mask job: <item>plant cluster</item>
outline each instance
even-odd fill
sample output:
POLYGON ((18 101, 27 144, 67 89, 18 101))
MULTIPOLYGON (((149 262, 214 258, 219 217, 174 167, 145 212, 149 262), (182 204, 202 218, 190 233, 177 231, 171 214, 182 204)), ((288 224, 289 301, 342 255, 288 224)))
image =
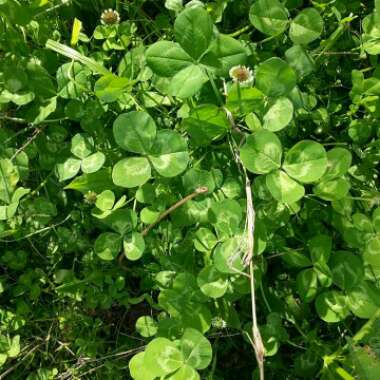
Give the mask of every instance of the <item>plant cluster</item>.
POLYGON ((198 380, 268 379, 377 380, 380 372, 380 191, 378 178, 380 155, 380 65, 380 1, 307 0, 0 0, 0 378, 36 380, 71 379, 198 380))

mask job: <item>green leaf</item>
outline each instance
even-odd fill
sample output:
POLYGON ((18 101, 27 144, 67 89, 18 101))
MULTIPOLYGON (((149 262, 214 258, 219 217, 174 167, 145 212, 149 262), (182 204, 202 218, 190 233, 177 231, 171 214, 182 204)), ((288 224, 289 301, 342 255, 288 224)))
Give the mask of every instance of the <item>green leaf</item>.
POLYGON ((201 105, 192 109, 188 118, 184 119, 182 124, 186 129, 191 138, 191 142, 195 145, 200 146, 204 146, 208 145, 213 141, 217 140, 224 136, 230 128, 230 126, 225 112, 215 105, 201 105))
POLYGON ((12 161, 8 159, 0 159, 0 200, 9 203, 11 200, 11 195, 15 189, 16 186, 20 178, 19 173, 17 167, 13 165, 12 161))
POLYGON ((73 60, 80 62, 92 71, 103 75, 107 75, 111 74, 105 67, 93 60, 85 56, 74 49, 71 48, 54 40, 48 39, 46 43, 46 47, 56 52, 73 60))
POLYGON ((94 248, 97 255, 103 260, 110 261, 117 257, 121 249, 121 239, 120 235, 115 233, 109 232, 105 232, 100 234, 96 240, 94 248))
POLYGON ((255 133, 248 136, 245 143, 240 150, 240 156, 243 163, 246 168, 253 173, 258 174, 265 174, 280 168, 282 155, 282 146, 280 141, 274 133, 266 130, 260 130, 255 133))
POLYGON ((89 92, 91 89, 89 78, 90 72, 79 63, 75 62, 67 63, 61 66, 58 70, 56 75, 57 79, 58 87, 58 95, 63 98, 68 99, 74 99, 79 98, 85 93, 89 92))
POLYGON ((146 52, 146 60, 148 65, 152 70, 156 74, 163 77, 172 77, 185 68, 192 64, 192 58, 181 48, 179 44, 169 41, 159 41, 149 47, 146 52))
POLYGON ((188 365, 183 365, 182 367, 168 378, 168 380, 200 380, 200 377, 197 371, 190 366, 188 365))
POLYGON ((239 203, 236 200, 226 199, 221 201, 214 204, 211 208, 209 212, 209 220, 214 226, 218 234, 222 236, 232 236, 238 233, 242 219, 242 209, 239 203))
POLYGON ((115 201, 115 197, 114 193, 110 190, 105 190, 97 196, 96 203, 95 202, 96 207, 103 211, 110 210, 113 208, 115 201))
POLYGON ((132 232, 131 236, 124 237, 123 244, 124 254, 127 258, 128 259, 132 261, 135 261, 141 258, 144 252, 145 248, 145 242, 143 237, 140 233, 136 232, 132 232))
POLYGON ((81 168, 84 173, 92 173, 96 172, 101 169, 103 165, 105 162, 105 155, 101 152, 97 152, 83 159, 81 164, 81 168))
POLYGON ((212 42, 210 47, 210 51, 213 52, 218 59, 220 64, 221 64, 221 68, 216 69, 216 74, 225 77, 227 77, 230 69, 235 66, 240 65, 244 65, 247 60, 247 51, 242 42, 231 37, 223 34, 219 34, 216 39, 212 42))
POLYGON ((288 22, 288 12, 284 5, 277 0, 256 0, 250 9, 249 16, 250 21, 258 30, 267 35, 274 36, 280 34, 286 30, 288 22))
POLYGON ((373 211, 372 217, 372 221, 374 229, 378 232, 380 232, 380 206, 373 211))
POLYGON ((364 277, 364 269, 362 261, 359 257, 349 252, 342 251, 338 251, 333 253, 329 262, 329 266, 331 270, 332 274, 333 281, 337 286, 343 290, 347 290, 351 289, 356 286, 361 282, 364 277))
POLYGON ((278 201, 282 203, 292 204, 296 202, 301 199, 305 195, 305 191, 304 187, 289 177, 286 173, 281 170, 276 171, 271 173, 266 176, 266 184, 268 189, 274 198, 278 201))
POLYGON ((129 79, 121 77, 117 77, 116 75, 111 74, 102 77, 97 80, 95 84, 94 91, 96 96, 104 103, 110 103, 114 102, 119 99, 121 95, 127 91, 132 85, 131 81, 129 79))
POLYGON ((246 252, 246 242, 243 236, 236 236, 230 238, 222 243, 218 244, 213 253, 213 258, 215 267, 219 272, 227 274, 237 274, 244 271, 243 258, 246 252))
POLYGON ((215 180, 213 176, 212 172, 200 169, 195 168, 191 168, 183 175, 182 180, 184 187, 188 193, 192 192, 199 188, 203 187, 207 187, 209 193, 213 192, 215 188, 215 180))
POLYGON ((144 365, 157 377, 164 376, 171 373, 175 371, 179 368, 184 364, 184 359, 182 353, 177 348, 175 344, 169 340, 165 338, 157 338, 149 343, 145 351, 144 361, 144 365))
POLYGON ((180 347, 185 363, 190 366, 196 369, 206 369, 211 362, 212 358, 212 347, 209 341, 197 330, 188 327, 185 331, 180 341, 180 347))
POLYGON ((294 45, 285 52, 286 59, 290 66, 294 69, 298 76, 301 79, 309 75, 315 71, 316 67, 315 63, 311 55, 307 52, 303 46, 299 45, 294 45))
POLYGON ((151 371, 145 364, 145 352, 139 352, 138 354, 134 355, 130 361, 129 362, 129 368, 131 377, 135 380, 153 380, 157 377, 151 371))
POLYGON ((294 19, 291 23, 290 28, 289 35, 291 39, 295 44, 306 45, 315 40, 319 38, 322 32, 323 28, 323 20, 319 13, 316 9, 312 8, 308 8, 302 10, 294 19))
POLYGON ((352 155, 350 151, 344 148, 338 147, 332 149, 327 152, 327 168, 322 180, 326 181, 341 177, 346 174, 351 166, 352 160, 352 155))
POLYGON ((288 98, 282 97, 277 99, 264 116, 263 120, 264 124, 263 127, 273 132, 279 131, 283 129, 290 123, 293 118, 293 113, 294 109, 293 104, 288 98))
POLYGON ((345 198, 348 194, 351 186, 349 181, 345 178, 340 178, 327 181, 322 181, 312 188, 315 195, 322 199, 329 201, 337 201, 345 198))
POLYGON ((82 159, 88 156, 92 153, 94 146, 94 142, 93 138, 87 135, 79 133, 77 133, 72 137, 71 142, 71 153, 72 153, 78 158, 82 159))
POLYGON ((294 71, 286 62, 279 58, 275 57, 267 60, 260 64, 259 65, 256 72, 256 87, 266 95, 272 97, 278 97, 286 95, 295 87, 297 79, 294 71))
POLYGON ((202 269, 198 275, 197 280, 198 285, 203 293, 207 296, 211 298, 220 298, 227 292, 228 282, 225 276, 218 271, 216 269, 214 266, 207 266, 202 269))
POLYGON ((328 323, 334 323, 339 322, 345 319, 349 314, 349 310, 346 301, 346 297, 341 293, 337 291, 326 291, 320 294, 315 301, 315 305, 317 313, 322 320, 328 323))
POLYGON ((199 59, 207 50, 213 38, 213 23, 211 18, 205 9, 201 7, 197 7, 195 8, 186 8, 176 19, 174 26, 174 33, 177 41, 186 52, 194 59, 199 59))
POLYGON ((375 268, 379 268, 380 270, 380 254, 379 256, 380 248, 380 234, 379 234, 371 236, 367 242, 366 242, 364 254, 363 256, 365 263, 370 265, 374 267, 375 268))
POLYGON ((57 164, 57 173, 60 181, 65 181, 65 180, 73 178, 79 171, 81 166, 81 159, 69 158, 63 163, 57 164))
POLYGON ((146 338, 154 336, 157 332, 158 328, 157 323, 152 317, 148 316, 142 316, 137 319, 135 327, 136 327, 136 330, 141 336, 146 338))
POLYGON ((187 141, 178 132, 170 130, 160 130, 157 134, 154 144, 148 156, 155 170, 161 175, 165 177, 175 177, 184 171, 187 167, 189 160, 189 155, 187 149, 187 141))
POLYGON ((297 291, 301 298, 303 302, 310 302, 314 299, 317 294, 318 290, 318 278, 316 272, 312 269, 306 269, 300 272, 299 272, 296 278, 297 291))
POLYGON ((131 188, 140 186, 146 183, 151 177, 151 168, 148 159, 144 157, 133 157, 129 158, 123 159, 117 162, 113 168, 112 173, 112 179, 115 185, 126 188, 131 188))
POLYGON ((380 308, 380 289, 373 284, 367 281, 363 281, 355 287, 354 287, 347 291, 347 304, 353 314, 360 318, 370 319, 380 308))
POLYGON ((95 173, 85 174, 80 176, 76 178, 64 188, 67 189, 77 190, 83 193, 86 193, 90 191, 94 191, 95 193, 99 193, 105 190, 109 190, 115 188, 115 186, 112 180, 111 173, 111 169, 102 169, 95 173))
POLYGON ((125 150, 136 153, 148 154, 154 142, 156 135, 156 126, 155 122, 147 112, 139 111, 133 111, 131 112, 122 114, 117 117, 113 124, 113 132, 116 143, 125 150))
POLYGON ((313 264, 320 263, 327 263, 330 257, 332 249, 332 239, 329 235, 323 234, 317 234, 312 238, 308 241, 307 245, 310 252, 313 264))
POLYGON ((200 66, 192 64, 179 72, 171 79, 168 89, 168 93, 173 96, 181 98, 187 98, 196 94, 202 87, 204 83, 208 81, 208 77, 200 66))
POLYGON ((314 182, 321 178, 325 172, 327 167, 327 155, 323 146, 316 142, 309 140, 302 140, 292 147, 286 154, 283 167, 288 174, 295 179, 303 183, 309 183, 314 182))

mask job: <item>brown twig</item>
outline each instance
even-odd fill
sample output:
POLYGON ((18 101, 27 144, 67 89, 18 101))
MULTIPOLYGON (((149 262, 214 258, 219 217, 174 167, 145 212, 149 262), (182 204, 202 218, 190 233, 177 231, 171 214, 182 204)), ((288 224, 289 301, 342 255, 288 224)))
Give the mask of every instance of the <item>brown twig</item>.
MULTIPOLYGON (((162 213, 160 215, 157 220, 148 226, 142 231, 142 235, 145 236, 149 233, 149 231, 153 228, 169 215, 171 213, 189 201, 201 194, 208 192, 208 188, 206 187, 199 187, 192 193, 188 195, 182 199, 178 201, 162 213)), ((124 258, 124 253, 120 253, 118 261, 121 266, 124 258)))
POLYGON ((199 187, 193 192, 177 202, 168 209, 163 212, 154 223, 151 224, 142 231, 142 235, 145 236, 149 233, 149 231, 153 228, 169 215, 171 213, 181 206, 194 198, 199 195, 202 194, 206 193, 209 189, 206 187, 199 187))
POLYGON ((25 150, 38 136, 42 131, 44 129, 36 127, 34 132, 33 133, 22 146, 18 149, 16 151, 12 156, 10 159, 12 161, 16 158, 18 154, 25 150))

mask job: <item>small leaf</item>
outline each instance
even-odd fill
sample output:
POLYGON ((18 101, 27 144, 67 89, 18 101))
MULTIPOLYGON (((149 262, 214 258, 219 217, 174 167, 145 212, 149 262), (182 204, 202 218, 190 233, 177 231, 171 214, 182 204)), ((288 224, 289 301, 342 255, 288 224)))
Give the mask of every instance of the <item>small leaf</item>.
POLYGON ((306 302, 310 302, 314 299, 317 294, 318 288, 318 280, 317 275, 313 269, 306 269, 298 273, 296 280, 297 287, 297 291, 302 301, 306 302))
POLYGON ((152 317, 148 316, 142 316, 137 319, 135 327, 136 327, 136 330, 141 336, 146 338, 154 336, 157 332, 158 328, 157 323, 152 317))
POLYGON ((110 210, 113 208, 115 201, 115 197, 114 193, 110 190, 105 190, 97 196, 96 203, 95 202, 96 207, 103 211, 110 210))
POLYGON ((230 238, 222 243, 217 245, 214 251, 213 256, 214 264, 217 270, 222 273, 229 274, 237 274, 244 271, 243 258, 246 252, 247 247, 243 236, 236 236, 230 238))
POLYGON ((101 152, 97 152, 83 159, 81 165, 82 171, 85 173, 92 173, 96 172, 101 169, 103 165, 105 162, 105 155, 101 152))
POLYGON ((98 238, 96 239, 95 244, 95 253, 102 259, 108 261, 113 260, 119 253, 121 249, 121 239, 120 235, 112 232, 105 232, 100 234, 98 238))
POLYGON ((134 232, 130 235, 132 236, 124 237, 123 243, 124 253, 127 258, 132 261, 135 261, 141 258, 144 252, 145 248, 145 242, 143 237, 140 233, 136 232, 134 232))
POLYGON ((73 158, 69 158, 63 163, 57 164, 57 170, 58 176, 60 181, 64 181, 68 179, 72 178, 79 172, 81 165, 81 160, 73 158))
POLYGON ((78 158, 82 159, 88 156, 92 153, 94 147, 94 143, 93 138, 84 134, 79 133, 75 135, 74 135, 71 141, 71 153, 72 153, 78 158))

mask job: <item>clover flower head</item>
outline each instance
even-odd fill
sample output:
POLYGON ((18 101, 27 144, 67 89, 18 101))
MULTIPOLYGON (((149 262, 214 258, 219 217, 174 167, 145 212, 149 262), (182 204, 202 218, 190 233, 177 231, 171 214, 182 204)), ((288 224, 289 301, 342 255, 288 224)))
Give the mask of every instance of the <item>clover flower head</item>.
POLYGON ((97 193, 96 193, 93 191, 89 191, 84 195, 84 199, 85 203, 90 204, 95 204, 95 203, 97 199, 97 193))
POLYGON ((118 12, 117 11, 110 8, 105 10, 104 10, 101 15, 101 23, 105 25, 114 25, 119 23, 120 21, 120 16, 118 12))
POLYGON ((253 80, 253 73, 251 69, 247 67, 242 65, 238 65, 231 68, 229 72, 230 77, 232 78, 234 82, 240 83, 242 85, 247 85, 252 84, 253 80))
POLYGON ((214 317, 212 320, 212 325, 214 328, 221 329, 225 329, 227 327, 227 323, 220 317, 214 317))

